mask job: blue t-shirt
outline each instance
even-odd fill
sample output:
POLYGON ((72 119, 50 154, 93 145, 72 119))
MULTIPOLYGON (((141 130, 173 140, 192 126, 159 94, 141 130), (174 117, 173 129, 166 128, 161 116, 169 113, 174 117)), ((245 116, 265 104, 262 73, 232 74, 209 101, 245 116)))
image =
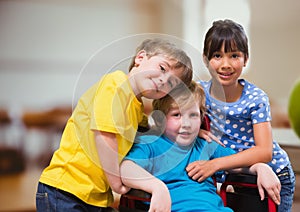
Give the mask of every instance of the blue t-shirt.
POLYGON ((172 211, 205 211, 209 212, 220 211, 232 211, 230 208, 224 207, 223 203, 219 195, 218 195, 212 178, 208 178, 204 181, 200 183, 190 178, 185 169, 189 163, 199 160, 206 160, 229 155, 236 153, 232 149, 223 147, 214 142, 209 143, 200 138, 197 138, 194 143, 189 146, 180 146, 163 136, 146 135, 144 136, 137 137, 135 142, 125 159, 133 161, 164 182, 169 189, 172 201, 172 211))
MULTIPOLYGON (((223 102, 211 97, 210 93, 211 81, 200 81, 200 83, 203 87, 205 91, 207 112, 210 120, 211 132, 219 138, 226 146, 231 148, 238 152, 251 148, 255 145, 253 130, 253 124, 271 121, 271 114, 269 100, 267 94, 256 86, 240 78, 239 82, 244 88, 241 96, 238 101, 230 103, 223 102)), ((267 163, 271 166, 275 173, 279 173, 282 169, 288 165, 289 159, 287 154, 279 145, 276 141, 273 141, 273 156, 271 162, 267 163)))

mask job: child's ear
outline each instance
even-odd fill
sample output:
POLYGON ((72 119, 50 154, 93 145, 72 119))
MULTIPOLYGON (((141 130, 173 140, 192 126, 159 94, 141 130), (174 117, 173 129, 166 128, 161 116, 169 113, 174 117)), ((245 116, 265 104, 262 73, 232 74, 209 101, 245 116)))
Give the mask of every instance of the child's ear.
POLYGON ((244 63, 244 67, 246 67, 248 60, 248 58, 246 56, 245 58, 244 61, 245 59, 244 63))
POLYGON ((142 50, 138 52, 135 57, 135 64, 136 66, 140 65, 141 61, 145 58, 144 57, 148 56, 147 55, 145 50, 142 50))
POLYGON ((204 63, 207 68, 209 64, 209 61, 207 57, 207 55, 206 57, 203 53, 202 58, 204 63))

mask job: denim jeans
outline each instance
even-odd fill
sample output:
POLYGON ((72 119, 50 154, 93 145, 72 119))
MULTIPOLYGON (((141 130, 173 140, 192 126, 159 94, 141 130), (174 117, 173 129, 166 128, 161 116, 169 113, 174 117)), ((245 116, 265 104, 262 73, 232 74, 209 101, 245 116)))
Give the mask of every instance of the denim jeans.
POLYGON ((290 164, 287 166, 279 173, 277 175, 281 183, 281 190, 280 194, 281 198, 281 203, 278 207, 278 212, 290 212, 292 207, 293 200, 295 188, 295 181, 296 183, 295 177, 291 164, 290 164))
POLYGON ((38 187, 38 189, 36 195, 36 204, 37 212, 63 212, 67 211, 72 212, 111 212, 115 210, 111 208, 103 208, 87 204, 75 196, 69 193, 55 188, 39 182, 38 187))

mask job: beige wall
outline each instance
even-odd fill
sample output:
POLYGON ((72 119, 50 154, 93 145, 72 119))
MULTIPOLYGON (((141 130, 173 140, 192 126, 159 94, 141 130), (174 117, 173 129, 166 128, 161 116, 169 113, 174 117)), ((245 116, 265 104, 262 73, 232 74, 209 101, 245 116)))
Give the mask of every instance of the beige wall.
POLYGON ((286 23, 283 25, 277 25, 261 27, 252 26, 251 31, 251 68, 249 72, 246 76, 249 79, 265 90, 269 94, 269 98, 281 105, 286 106, 289 94, 292 87, 296 80, 300 80, 300 70, 298 64, 300 60, 300 51, 299 53, 300 45, 300 18, 298 18, 298 23, 286 23))
MULTIPOLYGON (((126 0, 122 1, 116 0, 91 0, 87 1, 73 0, 0 0, 0 108, 12 105, 18 105, 22 107, 45 107, 60 104, 71 104, 79 76, 83 67, 94 53, 112 42, 124 37, 141 33, 163 33, 183 38, 183 13, 181 0, 126 0)), ((300 69, 298 71, 300 42, 300 4, 298 0, 264 0, 258 1, 250 0, 251 18, 250 28, 251 62, 250 68, 245 77, 267 91, 271 99, 286 107, 289 92, 296 79, 300 77, 300 69)), ((87 83, 95 81, 95 75, 85 77, 87 83)), ((99 75, 106 71, 99 68, 99 75)), ((205 0, 201 0, 201 6, 205 6, 205 0)), ((230 7, 230 0, 227 5, 230 7)))

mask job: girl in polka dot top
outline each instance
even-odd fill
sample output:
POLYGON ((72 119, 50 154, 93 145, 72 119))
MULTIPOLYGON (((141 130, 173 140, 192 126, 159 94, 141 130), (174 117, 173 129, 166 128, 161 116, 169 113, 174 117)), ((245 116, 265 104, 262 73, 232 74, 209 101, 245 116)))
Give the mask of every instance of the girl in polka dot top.
POLYGON ((272 137, 270 104, 267 94, 259 88, 246 80, 239 78, 243 69, 246 65, 249 57, 248 48, 248 40, 246 35, 242 26, 230 20, 220 20, 213 23, 213 25, 207 32, 204 43, 203 58, 205 64, 211 76, 211 80, 207 81, 200 81, 206 93, 206 105, 211 127, 211 132, 203 131, 199 134, 207 140, 219 140, 226 146, 233 149, 238 153, 231 156, 216 159, 202 163, 196 163, 190 164, 187 168, 190 176, 200 181, 211 175, 217 171, 230 169, 238 167, 246 167, 254 164, 260 162, 268 163, 277 175, 281 183, 281 203, 277 210, 286 212, 291 210, 295 185, 295 177, 287 154, 272 137))

